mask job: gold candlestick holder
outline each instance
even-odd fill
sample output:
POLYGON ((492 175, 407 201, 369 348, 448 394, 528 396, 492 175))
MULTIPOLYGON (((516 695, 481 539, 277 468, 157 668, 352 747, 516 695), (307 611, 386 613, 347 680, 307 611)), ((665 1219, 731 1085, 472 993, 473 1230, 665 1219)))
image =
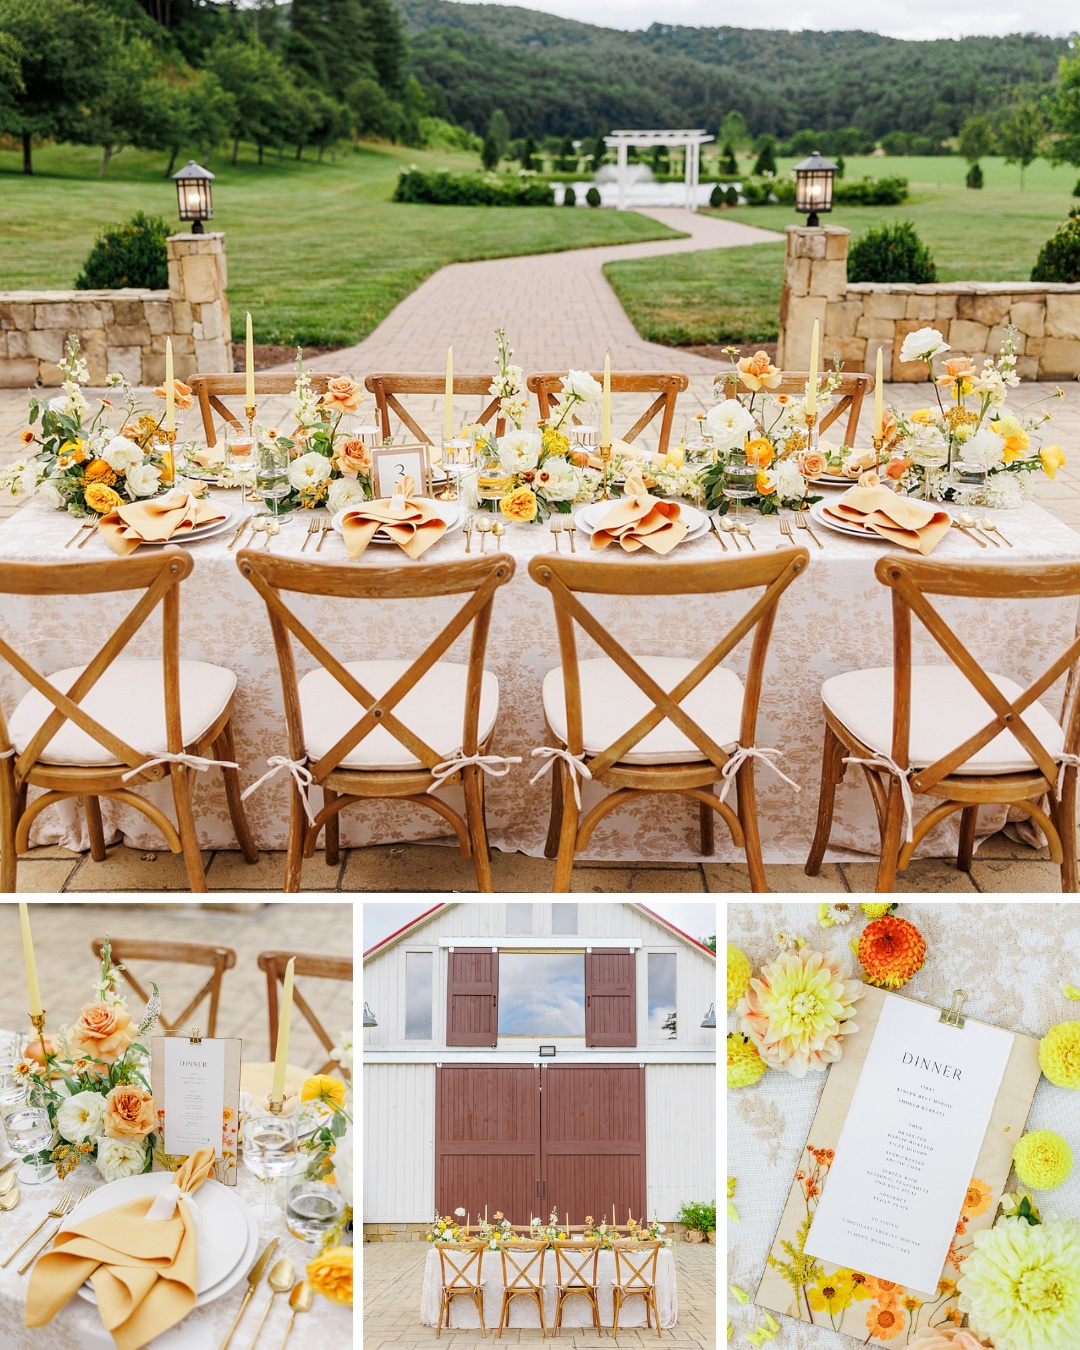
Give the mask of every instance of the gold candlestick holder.
POLYGON ((872 437, 872 442, 875 452, 875 471, 879 471, 881 464, 881 453, 884 443, 884 436, 880 434, 874 434, 872 437))
POLYGON ((271 1096, 268 1100, 268 1105, 269 1113, 275 1115, 279 1115, 283 1113, 284 1099, 276 1099, 271 1096))
POLYGON ((608 476, 610 461, 612 457, 612 444, 600 444, 598 451, 602 466, 602 490, 601 499, 606 501, 610 499, 608 487, 608 476))
POLYGON ((162 460, 165 467, 165 473, 163 477, 164 486, 173 486, 175 482, 175 451, 176 429, 162 431, 168 447, 162 454, 162 460))
POLYGON ((816 411, 806 413, 807 437, 807 449, 813 449, 816 445, 816 437, 815 430, 818 420, 816 411))
MULTIPOLYGON (((258 471, 257 454, 254 425, 257 409, 254 403, 245 405, 244 410, 247 421, 248 436, 251 443, 250 453, 252 466, 258 471)), ((258 503, 260 499, 255 484, 245 499, 248 503, 258 503)))
POLYGON ((32 1013, 28 1014, 37 1035, 37 1038, 41 1048, 43 1062, 46 1072, 48 1068, 47 1057, 44 1034, 44 1028, 46 1012, 43 1008, 40 1013, 36 1014, 32 1013))

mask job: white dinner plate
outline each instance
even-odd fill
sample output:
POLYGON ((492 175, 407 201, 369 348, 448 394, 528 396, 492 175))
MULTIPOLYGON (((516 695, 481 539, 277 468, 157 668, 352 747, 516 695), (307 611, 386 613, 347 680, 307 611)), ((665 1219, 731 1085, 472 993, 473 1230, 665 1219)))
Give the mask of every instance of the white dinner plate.
POLYGON ((824 514, 823 509, 825 502, 817 502, 810 506, 809 513, 814 522, 819 524, 824 528, 846 535, 893 547, 897 546, 894 541, 887 539, 873 531, 852 525, 847 525, 835 520, 824 514))
POLYGON ((229 505, 223 505, 224 519, 211 522, 177 534, 166 540, 144 540, 144 544, 162 546, 172 544, 178 545, 210 537, 226 530, 237 523, 238 507, 229 505))
MULTIPOLYGON (((580 509, 574 517, 577 526, 586 534, 591 536, 605 515, 618 503, 610 500, 593 503, 580 509)), ((707 515, 696 508, 685 503, 679 502, 680 518, 690 527, 686 539, 691 540, 699 538, 709 532, 709 520, 707 515)))
MULTIPOLYGON (((258 1228, 254 1212, 239 1197, 235 1189, 207 1179, 192 1196, 197 1207, 198 1266, 196 1306, 201 1306, 229 1291, 247 1273, 258 1245, 258 1228)), ((173 1173, 153 1172, 135 1175, 100 1187, 73 1212, 81 1219, 106 1211, 145 1195, 155 1194, 173 1181, 173 1173)), ((97 1304, 97 1295, 87 1281, 75 1292, 86 1301, 97 1304)))
MULTIPOLYGON (((446 533, 450 533, 463 525, 469 512, 460 501, 446 502, 434 498, 425 499, 443 519, 447 526, 446 533)), ((362 507, 363 503, 358 503, 354 506, 345 508, 334 515, 331 524, 336 533, 342 533, 342 522, 347 512, 362 507)), ((395 542, 380 527, 373 536, 372 543, 391 544, 395 542)))
POLYGON ((826 472, 809 481, 813 484, 824 486, 834 486, 849 487, 857 484, 857 479, 826 472))

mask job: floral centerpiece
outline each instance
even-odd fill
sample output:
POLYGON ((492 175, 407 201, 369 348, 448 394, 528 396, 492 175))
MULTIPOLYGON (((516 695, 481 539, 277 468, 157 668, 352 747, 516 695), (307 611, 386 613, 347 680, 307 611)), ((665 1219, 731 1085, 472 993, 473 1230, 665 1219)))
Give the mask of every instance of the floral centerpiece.
MULTIPOLYGON (((104 397, 92 408, 81 391, 90 379, 77 336, 70 335, 59 366, 64 375, 63 393, 47 401, 32 395, 29 402, 29 425, 21 434, 22 445, 36 447, 29 457, 15 461, 0 473, 0 486, 15 496, 37 496, 52 507, 78 517, 94 513, 102 515, 130 501, 153 497, 172 484, 173 468, 169 439, 162 427, 162 418, 138 409, 133 389, 123 373, 108 373, 105 385, 117 391, 116 402, 104 397)), ((177 407, 191 407, 191 390, 181 382, 173 382, 177 407)))

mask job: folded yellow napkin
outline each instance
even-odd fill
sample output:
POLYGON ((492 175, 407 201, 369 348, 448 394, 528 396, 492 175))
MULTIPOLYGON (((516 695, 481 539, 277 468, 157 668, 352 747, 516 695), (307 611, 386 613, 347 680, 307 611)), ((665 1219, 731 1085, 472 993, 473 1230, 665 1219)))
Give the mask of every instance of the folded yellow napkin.
POLYGON ((197 489, 178 489, 159 498, 122 505, 101 517, 100 530, 114 551, 121 556, 130 555, 143 541, 162 542, 184 535, 196 527, 224 520, 226 511, 207 500, 198 499, 205 486, 200 484, 197 489))
POLYGON ((902 497, 881 486, 852 487, 836 501, 822 506, 823 515, 844 524, 865 529, 903 547, 928 555, 951 526, 951 518, 947 512, 910 498, 902 497))
POLYGON ((645 546, 660 555, 668 553, 686 536, 689 527, 682 518, 678 503, 655 498, 647 493, 640 470, 630 470, 626 479, 623 496, 602 519, 594 531, 591 543, 592 550, 602 549, 614 540, 627 552, 634 552, 645 546))
POLYGON ((366 503, 349 510, 342 520, 342 531, 348 556, 355 560, 362 555, 376 532, 381 528, 415 561, 447 530, 446 522, 429 501, 412 498, 414 483, 410 477, 404 477, 394 497, 366 503))
MULTIPOLYGON (((32 1273, 26 1301, 25 1326, 38 1327, 47 1324, 88 1278, 93 1285, 103 1326, 112 1334, 118 1350, 138 1350, 179 1322, 194 1308, 197 1291, 197 1242, 191 1212, 182 1198, 170 1219, 150 1219, 145 1216, 158 1197, 147 1195, 81 1221, 76 1217, 61 1226, 51 1251, 39 1260, 32 1273)), ((211 1174, 214 1163, 213 1148, 204 1147, 188 1158, 172 1180, 182 1194, 191 1194, 211 1174)))

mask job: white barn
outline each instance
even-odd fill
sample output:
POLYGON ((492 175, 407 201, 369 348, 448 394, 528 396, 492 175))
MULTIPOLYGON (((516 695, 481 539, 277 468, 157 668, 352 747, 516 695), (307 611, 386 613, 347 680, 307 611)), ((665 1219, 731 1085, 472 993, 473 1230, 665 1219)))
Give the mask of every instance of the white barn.
POLYGON ((484 1205, 522 1223, 554 1206, 572 1225, 615 1208, 621 1224, 629 1211, 671 1223, 684 1200, 713 1201, 716 1195, 715 1080, 716 959, 711 951, 642 905, 630 902, 479 901, 439 903, 364 955, 364 1237, 391 1241, 419 1237, 435 1212, 484 1205))

